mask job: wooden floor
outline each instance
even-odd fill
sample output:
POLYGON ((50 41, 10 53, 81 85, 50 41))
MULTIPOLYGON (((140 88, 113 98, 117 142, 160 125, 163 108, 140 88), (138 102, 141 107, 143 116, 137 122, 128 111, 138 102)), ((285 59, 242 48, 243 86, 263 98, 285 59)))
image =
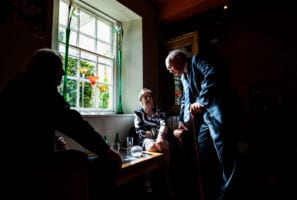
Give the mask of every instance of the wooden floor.
POLYGON ((124 185, 118 189, 118 195, 121 199, 138 200, 150 200, 154 199, 175 200, 177 199, 177 196, 166 193, 164 187, 160 185, 156 186, 156 185, 150 187, 145 183, 147 182, 146 178, 141 178, 137 180, 136 180, 124 185))

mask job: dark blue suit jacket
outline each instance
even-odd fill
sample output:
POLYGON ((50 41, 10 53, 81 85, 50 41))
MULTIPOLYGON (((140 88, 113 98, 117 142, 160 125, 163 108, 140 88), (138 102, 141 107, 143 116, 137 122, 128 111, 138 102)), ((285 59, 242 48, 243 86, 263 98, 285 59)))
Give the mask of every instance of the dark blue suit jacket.
MULTIPOLYGON (((191 103, 198 102, 206 107, 205 113, 209 112, 210 116, 214 117, 218 123, 222 123, 228 113, 228 118, 235 115, 239 114, 240 107, 239 99, 235 92, 232 88, 228 79, 227 73, 227 69, 220 65, 215 65, 217 64, 205 58, 202 55, 198 54, 192 57, 188 62, 188 78, 190 86, 190 93, 191 103)), ((181 102, 181 107, 179 116, 179 120, 183 122, 183 114, 185 105, 184 96, 181 102)))

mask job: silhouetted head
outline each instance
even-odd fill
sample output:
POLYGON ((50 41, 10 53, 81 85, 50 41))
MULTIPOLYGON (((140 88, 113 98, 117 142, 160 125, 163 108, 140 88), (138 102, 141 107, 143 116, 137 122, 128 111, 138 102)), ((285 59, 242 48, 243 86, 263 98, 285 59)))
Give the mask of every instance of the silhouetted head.
POLYGON ((29 71, 33 72, 50 80, 53 80, 58 86, 61 82, 62 78, 65 73, 63 69, 63 64, 62 60, 61 55, 51 49, 46 48, 42 48, 42 49, 37 50, 33 55, 27 67, 29 71))

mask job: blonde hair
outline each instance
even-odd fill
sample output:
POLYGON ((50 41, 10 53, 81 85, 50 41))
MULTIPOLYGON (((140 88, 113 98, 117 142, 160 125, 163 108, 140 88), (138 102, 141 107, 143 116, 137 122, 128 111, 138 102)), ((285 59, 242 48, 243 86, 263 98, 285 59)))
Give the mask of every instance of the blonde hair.
POLYGON ((139 100, 140 102, 142 97, 142 96, 147 93, 151 93, 150 94, 153 98, 153 94, 152 90, 146 88, 142 88, 144 89, 140 89, 142 90, 140 91, 138 96, 139 100))

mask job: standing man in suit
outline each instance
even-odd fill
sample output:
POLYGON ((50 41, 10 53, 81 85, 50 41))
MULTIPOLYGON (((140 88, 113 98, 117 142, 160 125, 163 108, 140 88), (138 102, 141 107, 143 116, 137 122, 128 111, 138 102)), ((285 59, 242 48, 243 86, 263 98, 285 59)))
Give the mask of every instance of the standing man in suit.
POLYGON ((183 95, 181 103, 179 118, 179 128, 192 131, 196 131, 197 141, 199 151, 199 167, 201 171, 203 192, 204 200, 225 200, 230 188, 236 169, 236 164, 235 153, 236 147, 233 135, 235 129, 238 124, 234 119, 238 118, 237 112, 239 104, 234 103, 235 97, 230 87, 227 83, 226 79, 222 78, 223 71, 219 71, 218 66, 206 59, 200 54, 195 55, 188 59, 184 51, 177 49, 170 52, 166 58, 165 62, 167 70, 173 75, 180 76, 183 86, 183 95))

